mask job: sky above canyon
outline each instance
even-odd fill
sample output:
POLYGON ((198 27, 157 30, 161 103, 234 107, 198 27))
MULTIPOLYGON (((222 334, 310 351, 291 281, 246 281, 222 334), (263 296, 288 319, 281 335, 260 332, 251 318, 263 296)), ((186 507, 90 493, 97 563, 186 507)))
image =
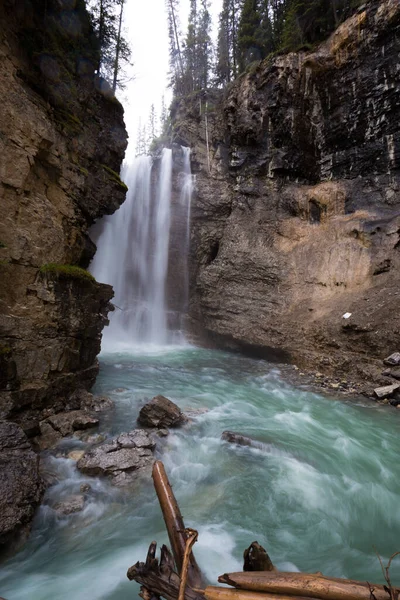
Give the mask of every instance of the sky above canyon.
MULTIPOLYGON (((169 56, 167 16, 165 6, 165 0, 127 0, 125 11, 125 34, 131 45, 132 50, 133 66, 129 71, 129 77, 133 78, 127 85, 126 89, 117 95, 125 107, 125 120, 130 139, 127 155, 128 160, 135 155, 136 138, 140 120, 146 124, 150 110, 151 104, 154 103, 157 114, 160 113, 162 97, 164 93, 167 107, 171 100, 171 91, 168 87, 169 56)), ((189 9, 189 0, 180 0, 180 19, 182 32, 186 32, 189 9)), ((218 17, 222 4, 222 0, 213 0, 210 5, 214 26, 213 38, 215 38, 218 17)))

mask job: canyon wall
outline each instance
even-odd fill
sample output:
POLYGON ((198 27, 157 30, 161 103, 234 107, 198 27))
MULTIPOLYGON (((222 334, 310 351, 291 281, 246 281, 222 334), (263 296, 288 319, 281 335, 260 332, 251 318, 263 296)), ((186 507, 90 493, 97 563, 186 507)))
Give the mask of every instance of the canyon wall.
POLYGON ((390 376, 382 375, 382 358, 399 348, 400 312, 400 194, 399 187, 400 149, 400 5, 398 0, 369 1, 325 42, 312 52, 299 52, 270 58, 253 65, 222 93, 214 90, 174 104, 174 141, 192 146, 192 166, 197 175, 197 190, 192 212, 190 321, 193 335, 205 343, 245 350, 276 361, 292 362, 302 368, 351 379, 370 390, 372 382, 393 383, 390 376))
POLYGON ((126 189, 118 174, 127 143, 122 107, 104 80, 94 76, 97 54, 96 45, 83 1, 73 2, 3 0, 0 4, 0 368, 0 447, 7 449, 17 461, 36 462, 36 468, 29 466, 30 484, 20 478, 11 458, 3 464, 1 482, 0 546, 30 522, 42 489, 37 470, 37 462, 19 426, 30 437, 39 434, 39 421, 50 414, 79 407, 79 390, 89 389, 94 382, 98 369, 96 357, 100 349, 101 332, 111 307, 112 287, 98 283, 85 271, 96 249, 86 233, 96 218, 115 211, 125 198, 126 189), (10 434, 10 422, 17 433, 10 434))

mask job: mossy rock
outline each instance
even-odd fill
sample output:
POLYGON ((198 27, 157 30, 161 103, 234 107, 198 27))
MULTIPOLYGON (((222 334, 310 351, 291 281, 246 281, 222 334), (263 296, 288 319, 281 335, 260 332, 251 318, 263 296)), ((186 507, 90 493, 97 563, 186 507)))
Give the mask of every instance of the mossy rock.
POLYGON ((62 128, 65 132, 72 135, 76 135, 80 133, 83 129, 83 125, 79 118, 75 115, 67 111, 60 108, 57 108, 54 112, 54 116, 56 121, 62 128))
POLYGON ((126 192, 128 191, 128 187, 120 178, 119 174, 106 165, 102 164, 100 166, 102 167, 107 174, 109 178, 112 182, 116 184, 120 187, 126 192))
POLYGON ((0 249, 4 248, 8 248, 6 247, 8 246, 1 241, 0 242, 0 249))
POLYGON ((5 358, 9 357, 11 354, 11 349, 9 346, 0 343, 0 357, 5 358))
POLYGON ((43 276, 48 274, 66 278, 78 279, 86 281, 95 282, 96 281, 92 274, 88 272, 88 271, 77 266, 53 263, 49 263, 42 266, 39 271, 43 276))

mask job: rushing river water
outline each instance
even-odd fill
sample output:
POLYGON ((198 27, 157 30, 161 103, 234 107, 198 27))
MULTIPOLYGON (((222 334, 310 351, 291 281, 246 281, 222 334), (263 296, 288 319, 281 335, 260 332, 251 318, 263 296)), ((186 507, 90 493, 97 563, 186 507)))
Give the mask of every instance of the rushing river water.
MULTIPOLYGON (((185 409, 209 409, 195 417, 191 426, 171 432, 159 454, 164 462, 187 525, 199 529, 199 542, 194 546, 198 562, 212 583, 223 572, 241 569, 241 552, 254 540, 258 540, 269 552, 274 563, 282 570, 322 571, 326 575, 352 577, 377 582, 383 581, 374 545, 385 561, 400 547, 400 480, 399 435, 400 411, 363 402, 348 402, 324 398, 308 391, 291 387, 273 365, 239 356, 187 347, 144 354, 103 354, 96 391, 110 395, 116 402, 116 409, 103 418, 102 430, 110 435, 133 429, 139 408, 147 398, 161 392, 185 409), (225 429, 241 432, 265 443, 263 450, 233 446, 219 439, 225 429)), ((83 512, 60 518, 49 505, 41 507, 30 539, 25 549, 4 565, 0 577, 0 595, 9 600, 128 600, 137 597, 138 586, 126 580, 126 569, 138 560, 144 560, 149 543, 154 539, 160 544, 167 542, 166 532, 152 486, 146 483, 127 493, 111 487, 108 482, 81 476, 70 458, 55 457, 47 459, 59 481, 46 493, 47 504, 78 491, 82 483, 89 482, 92 486, 83 512)), ((392 567, 392 581, 400 583, 399 563, 392 567)), ((79 448, 82 442, 67 439, 63 447, 79 448)))

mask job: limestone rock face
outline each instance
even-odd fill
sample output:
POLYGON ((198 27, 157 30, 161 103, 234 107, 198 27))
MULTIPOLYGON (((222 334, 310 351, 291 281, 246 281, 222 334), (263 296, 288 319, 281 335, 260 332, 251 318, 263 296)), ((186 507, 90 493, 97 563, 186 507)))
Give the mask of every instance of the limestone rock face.
POLYGON ((87 232, 94 220, 117 209, 124 200, 126 189, 118 174, 127 144, 122 105, 104 91, 104 82, 95 76, 96 53, 89 18, 82 3, 61 3, 56 0, 21 2, 17 0, 4 0, 0 5, 0 406, 0 418, 15 423, 3 426, 15 428, 19 446, 4 446, 1 457, 0 493, 1 499, 0 542, 6 544, 27 527, 39 500, 40 490, 37 460, 19 427, 30 437, 40 435, 40 422, 63 411, 83 408, 75 391, 85 392, 93 385, 98 369, 96 357, 100 349, 101 333, 111 309, 112 287, 95 282, 84 270, 65 268, 65 264, 86 269, 95 251, 87 232))
POLYGON ((205 343, 247 350, 277 361, 293 361, 302 367, 330 373, 344 373, 362 382, 372 381, 384 385, 388 378, 381 375, 381 360, 397 349, 400 326, 400 175, 400 68, 399 61, 400 5, 397 0, 370 0, 314 52, 299 52, 264 60, 230 85, 223 96, 208 92, 208 157, 204 114, 199 113, 200 98, 175 104, 174 122, 176 141, 192 147, 192 168, 196 175, 196 194, 193 201, 190 264, 191 291, 190 316, 192 333, 205 343))
POLYGON ((18 422, 30 437, 39 433, 38 424, 46 410, 63 411, 76 388, 88 389, 93 385, 98 369, 96 357, 100 349, 101 332, 107 321, 112 289, 89 278, 83 272, 59 269, 59 265, 76 265, 86 269, 96 248, 86 233, 94 220, 117 209, 125 197, 125 188, 117 174, 124 155, 126 140, 122 105, 101 91, 101 82, 94 77, 95 52, 92 47, 89 20, 82 4, 70 5, 70 16, 75 30, 65 29, 65 6, 53 0, 45 5, 38 0, 28 3, 5 0, 0 6, 0 86, 2 93, 0 108, 0 334, 0 417, 18 422))
POLYGON ((27 438, 20 427, 13 423, 0 421, 0 554, 5 549, 9 549, 11 543, 16 547, 24 541, 29 531, 31 521, 36 508, 39 504, 43 489, 42 483, 38 470, 38 457, 32 450, 27 438))

